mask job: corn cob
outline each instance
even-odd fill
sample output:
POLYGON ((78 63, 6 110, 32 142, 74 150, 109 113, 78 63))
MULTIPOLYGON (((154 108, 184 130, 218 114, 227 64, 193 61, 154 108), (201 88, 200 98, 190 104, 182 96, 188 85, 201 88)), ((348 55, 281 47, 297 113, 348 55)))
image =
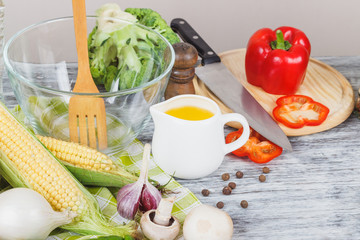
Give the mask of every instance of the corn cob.
POLYGON ((63 141, 51 137, 47 137, 36 135, 36 136, 44 145, 47 148, 68 168, 80 182, 86 185, 90 185, 112 187, 122 187, 128 184, 136 181, 138 177, 128 172, 120 166, 116 164, 106 155, 96 150, 86 146, 81 145, 77 143, 63 141))
POLYGON ((80 145, 76 143, 62 141, 54 138, 49 137, 45 137, 38 135, 35 136, 54 154, 57 158, 67 162, 80 167, 90 169, 101 170, 107 172, 109 172, 115 168, 115 166, 111 160, 104 154, 86 146, 80 145))
POLYGON ((127 225, 111 226, 102 214, 96 200, 72 175, 41 143, 37 138, 18 121, 11 114, 4 105, 0 102, 0 174, 14 187, 26 187, 37 191, 50 203, 54 210, 61 211, 68 209, 76 213, 77 217, 70 223, 61 227, 65 229, 82 234, 109 234, 123 236, 134 233, 134 222, 127 225))

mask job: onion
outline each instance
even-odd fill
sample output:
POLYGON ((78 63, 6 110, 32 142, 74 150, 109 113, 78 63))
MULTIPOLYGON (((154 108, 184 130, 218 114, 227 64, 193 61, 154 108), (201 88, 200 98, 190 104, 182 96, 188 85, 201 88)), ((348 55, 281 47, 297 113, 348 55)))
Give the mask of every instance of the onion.
POLYGON ((33 190, 25 188, 13 188, 0 194, 0 239, 7 239, 11 240, 22 239, 45 239, 50 233, 54 229, 59 226, 70 223, 76 215, 72 212, 69 211, 59 212, 54 211, 51 206, 41 194, 33 190))

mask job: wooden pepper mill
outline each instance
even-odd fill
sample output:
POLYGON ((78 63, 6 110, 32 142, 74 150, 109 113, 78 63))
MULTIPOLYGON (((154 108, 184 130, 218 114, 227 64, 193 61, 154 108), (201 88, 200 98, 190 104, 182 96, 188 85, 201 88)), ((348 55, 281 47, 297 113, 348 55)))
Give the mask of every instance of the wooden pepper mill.
POLYGON ((173 46, 175 53, 175 62, 170 76, 168 85, 165 92, 165 100, 175 96, 182 94, 195 94, 195 91, 193 83, 193 79, 195 75, 195 67, 198 57, 198 53, 196 49, 190 44, 182 42, 173 44, 173 46))

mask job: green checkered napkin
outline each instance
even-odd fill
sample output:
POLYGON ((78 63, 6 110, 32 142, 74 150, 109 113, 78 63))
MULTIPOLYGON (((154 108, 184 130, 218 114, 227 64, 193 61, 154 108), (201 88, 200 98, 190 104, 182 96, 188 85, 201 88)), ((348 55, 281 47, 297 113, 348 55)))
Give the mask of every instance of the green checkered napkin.
MULTIPOLYGON (((188 189, 182 186, 159 168, 151 158, 149 166, 149 175, 152 179, 157 181, 161 184, 165 184, 170 180, 166 188, 172 191, 172 193, 163 197, 176 196, 176 200, 173 209, 173 215, 182 223, 191 209, 201 204, 194 194, 188 189)), ((46 132, 50 129, 53 123, 54 115, 58 116, 61 111, 68 111, 67 104, 58 99, 40 98, 30 100, 28 104, 33 104, 32 109, 32 113, 37 115, 38 119, 41 119, 41 126, 46 132)), ((94 195, 98 202, 103 213, 111 222, 120 224, 127 221, 117 213, 116 200, 114 196, 108 188, 102 187, 88 187, 89 192, 94 195)), ((132 172, 140 172, 143 150, 143 145, 139 140, 135 139, 125 150, 112 154, 111 158, 123 166, 128 170, 132 172)), ((80 236, 70 232, 60 231, 57 229, 52 235, 48 237, 48 240, 58 240, 62 239, 66 240, 79 239, 89 239, 98 238, 95 236, 80 236)), ((18 105, 14 110, 14 114, 19 120, 23 120, 26 125, 26 118, 18 105)), ((119 124, 114 124, 108 125, 108 131, 110 132, 114 130, 111 128, 121 128, 116 131, 121 131, 122 126, 119 124)), ((115 139, 113 140, 117 141, 120 139, 115 139)))

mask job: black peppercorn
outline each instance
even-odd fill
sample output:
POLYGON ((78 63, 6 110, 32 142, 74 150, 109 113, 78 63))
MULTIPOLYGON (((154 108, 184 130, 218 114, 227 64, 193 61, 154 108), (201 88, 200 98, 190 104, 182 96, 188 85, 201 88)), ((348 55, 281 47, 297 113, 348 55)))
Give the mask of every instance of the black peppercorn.
POLYGON ((208 196, 210 193, 211 192, 207 189, 203 189, 201 193, 202 193, 203 196, 208 196))
POLYGON ((267 167, 264 167, 263 169, 263 173, 269 173, 270 171, 271 170, 267 167))
POLYGON ((222 209, 224 207, 224 203, 221 201, 220 201, 215 205, 220 209, 222 209))
POLYGON ((230 195, 232 191, 232 190, 229 186, 225 186, 227 187, 224 187, 222 192, 223 192, 224 195, 230 195))
POLYGON ((232 189, 235 189, 236 187, 236 183, 235 182, 231 182, 227 185, 232 189))
POLYGON ((261 182, 265 182, 266 180, 266 176, 262 174, 262 175, 259 176, 259 181, 261 182))
POLYGON ((248 202, 246 200, 242 200, 240 204, 242 208, 247 208, 248 206, 248 202))
POLYGON ((238 178, 242 178, 243 176, 243 172, 239 171, 236 172, 236 177, 238 178))
POLYGON ((229 173, 225 173, 223 174, 222 175, 222 180, 226 181, 230 179, 230 177, 229 173))

